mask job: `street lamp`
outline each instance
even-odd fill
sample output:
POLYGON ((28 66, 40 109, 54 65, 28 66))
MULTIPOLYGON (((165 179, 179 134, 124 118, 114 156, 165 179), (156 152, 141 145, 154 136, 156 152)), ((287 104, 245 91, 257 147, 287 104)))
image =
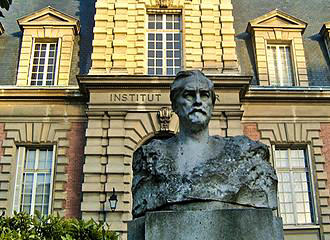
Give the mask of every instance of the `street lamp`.
MULTIPOLYGON (((108 200, 110 204, 110 207, 111 211, 115 211, 115 210, 117 206, 118 199, 116 194, 115 192, 115 188, 113 188, 113 190, 112 194, 108 200)), ((102 229, 103 240, 105 240, 105 232, 104 225, 106 221, 105 216, 104 214, 104 219, 102 229)))
POLYGON ((111 196, 110 197, 108 201, 109 201, 110 205, 110 208, 112 211, 116 211, 115 210, 117 206, 118 199, 116 194, 115 192, 115 188, 113 188, 113 191, 111 196))

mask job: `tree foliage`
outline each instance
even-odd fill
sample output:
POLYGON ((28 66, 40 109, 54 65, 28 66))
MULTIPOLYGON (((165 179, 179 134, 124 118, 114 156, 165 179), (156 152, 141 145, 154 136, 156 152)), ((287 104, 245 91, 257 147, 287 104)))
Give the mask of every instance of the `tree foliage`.
POLYGON ((97 223, 93 220, 86 221, 74 219, 75 218, 69 219, 53 215, 47 216, 41 216, 38 212, 35 216, 31 216, 24 212, 16 213, 11 217, 0 216, 0 239, 3 240, 119 240, 118 234, 117 234, 109 230, 109 226, 101 223, 97 223))
MULTIPOLYGON (((5 9, 8 11, 11 4, 12 4, 12 0, 0 0, 0 8, 5 9)), ((4 17, 4 16, 0 10, 0 17, 4 17)))

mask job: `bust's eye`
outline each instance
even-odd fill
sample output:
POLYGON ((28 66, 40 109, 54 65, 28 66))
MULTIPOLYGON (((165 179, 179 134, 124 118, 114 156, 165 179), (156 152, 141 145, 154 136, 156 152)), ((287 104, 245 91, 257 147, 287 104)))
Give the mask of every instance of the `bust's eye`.
POLYGON ((192 91, 184 91, 183 96, 185 98, 188 100, 193 100, 194 96, 194 92, 192 91))
POLYGON ((208 91, 201 91, 200 94, 201 98, 206 100, 207 99, 210 97, 210 92, 208 91))

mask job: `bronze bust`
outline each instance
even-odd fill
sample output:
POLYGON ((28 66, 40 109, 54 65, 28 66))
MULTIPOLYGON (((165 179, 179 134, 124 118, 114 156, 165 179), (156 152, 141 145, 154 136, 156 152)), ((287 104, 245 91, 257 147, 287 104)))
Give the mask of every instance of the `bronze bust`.
POLYGON ((243 136, 231 137, 209 136, 208 126, 215 102, 215 96, 213 84, 201 71, 180 71, 171 86, 171 92, 170 96, 173 110, 179 117, 179 131, 177 135, 166 140, 153 140, 148 144, 143 146, 136 151, 133 158, 133 217, 142 216, 147 211, 166 209, 173 207, 182 207, 198 202, 199 207, 206 203, 208 208, 214 205, 219 208, 240 208, 244 207, 255 208, 277 208, 276 194, 277 182, 275 171, 268 162, 269 154, 267 146, 259 142, 255 142, 243 136))

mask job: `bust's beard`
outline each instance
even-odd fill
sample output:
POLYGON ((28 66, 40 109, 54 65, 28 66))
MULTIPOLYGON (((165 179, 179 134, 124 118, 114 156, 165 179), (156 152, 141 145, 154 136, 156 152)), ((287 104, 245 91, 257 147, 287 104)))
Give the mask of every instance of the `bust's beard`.
POLYGON ((183 127, 187 129, 188 128, 191 133, 197 133, 202 131, 206 129, 207 129, 210 120, 206 115, 204 119, 197 118, 189 118, 189 117, 184 119, 184 121, 181 121, 181 124, 183 124, 182 128, 183 127))

